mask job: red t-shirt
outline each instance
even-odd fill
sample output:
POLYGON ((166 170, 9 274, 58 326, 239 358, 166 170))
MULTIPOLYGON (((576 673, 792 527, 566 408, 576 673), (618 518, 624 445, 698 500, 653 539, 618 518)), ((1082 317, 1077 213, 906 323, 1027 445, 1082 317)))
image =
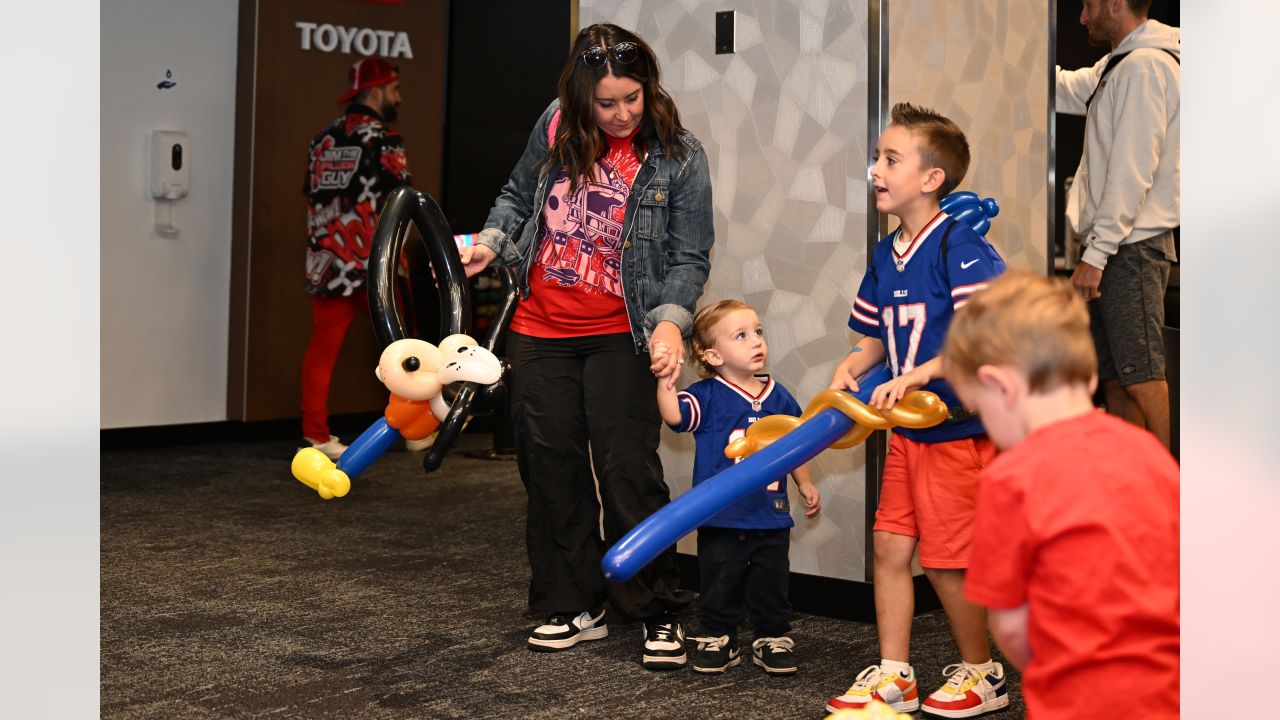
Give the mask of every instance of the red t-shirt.
POLYGON ((992 608, 1012 609, 1028 604, 1028 640, 1033 656, 1022 677, 1025 702, 1030 720, 1105 718, 1177 718, 1179 714, 1179 468, 1153 435, 1098 410, 1035 430, 1017 445, 998 456, 982 473, 965 593, 971 601, 992 608))
POLYGON ((518 305, 510 326, 516 332, 537 337, 556 338, 627 332, 631 329, 623 299, 620 272, 623 228, 628 196, 641 163, 632 145, 632 138, 606 137, 608 145, 606 155, 594 164, 592 182, 581 184, 570 196, 568 172, 562 171, 549 190, 543 209, 543 233, 529 279, 530 295, 518 305))

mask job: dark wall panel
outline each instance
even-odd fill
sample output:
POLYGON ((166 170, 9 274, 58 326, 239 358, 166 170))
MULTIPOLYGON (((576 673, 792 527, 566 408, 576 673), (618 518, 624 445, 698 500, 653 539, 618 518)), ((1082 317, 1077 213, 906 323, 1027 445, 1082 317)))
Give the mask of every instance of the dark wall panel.
POLYGON ((442 208, 455 232, 473 232, 480 229, 490 207, 524 148, 534 122, 556 94, 558 76, 569 49, 572 33, 569 0, 530 2, 523 0, 494 0, 487 2, 454 1, 451 5, 447 140, 442 208))
MULTIPOLYGON (((415 186, 437 195, 441 190, 446 71, 448 0, 363 1, 357 0, 241 0, 237 82, 237 118, 228 397, 228 417, 239 421, 298 417, 301 360, 309 334, 310 304, 303 288, 307 204, 301 190, 309 140, 342 111, 336 100, 345 87, 348 66, 362 56, 357 46, 325 52, 315 44, 303 50, 298 22, 407 33, 413 58, 389 52, 389 60, 400 66, 403 102, 396 128, 404 135, 415 186)), ((385 406, 386 392, 371 372, 380 354, 367 315, 354 322, 335 371, 330 407, 332 413, 372 411, 385 406)))
MULTIPOLYGON (((1074 175, 1083 152, 1084 116, 1056 114, 1056 143, 1055 164, 1059 181, 1056 185, 1056 226, 1059 234, 1055 240, 1056 254, 1060 254, 1065 223, 1064 215, 1066 200, 1065 178, 1074 175)), ((1078 0, 1057 0, 1057 64, 1064 68, 1071 69, 1092 65, 1108 52, 1108 48, 1091 46, 1084 26, 1080 24, 1081 4, 1078 0)), ((1180 0, 1153 0, 1149 12, 1149 17, 1170 26, 1180 26, 1180 0)))

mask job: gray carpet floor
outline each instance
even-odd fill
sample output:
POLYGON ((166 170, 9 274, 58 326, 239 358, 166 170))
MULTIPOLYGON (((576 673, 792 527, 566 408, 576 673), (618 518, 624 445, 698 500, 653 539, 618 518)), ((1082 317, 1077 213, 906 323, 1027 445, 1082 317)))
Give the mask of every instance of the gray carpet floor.
MULTIPOLYGON (((513 463, 468 459, 455 451, 436 475, 423 475, 419 455, 391 450, 358 479, 347 497, 326 502, 290 476, 291 443, 260 442, 103 452, 101 460, 101 713, 103 718, 822 718, 825 699, 842 691, 877 654, 874 625, 800 614, 793 623, 800 671, 792 677, 769 677, 748 661, 718 677, 683 671, 652 674, 639 665, 640 625, 611 622, 609 637, 554 655, 527 652, 524 638, 536 622, 524 611, 528 569, 523 547, 524 493, 513 463)), ((925 694, 942 682, 941 668, 956 658, 942 613, 918 616, 913 633, 913 657, 925 694)), ((1010 672, 1012 704, 987 718, 1022 718, 1017 672, 1010 672)), ((484 436, 466 435, 456 451, 488 444, 484 436)))

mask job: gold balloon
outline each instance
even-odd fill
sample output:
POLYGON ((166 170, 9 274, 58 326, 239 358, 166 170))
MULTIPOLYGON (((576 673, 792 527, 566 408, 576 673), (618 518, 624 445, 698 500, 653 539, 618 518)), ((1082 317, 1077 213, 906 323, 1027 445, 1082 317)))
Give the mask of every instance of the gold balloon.
POLYGON ((837 409, 855 422, 853 428, 828 447, 838 449, 852 447, 862 442, 875 430, 886 430, 898 426, 916 429, 931 427, 943 422, 949 415, 946 405, 933 393, 925 391, 909 391, 892 409, 882 411, 871 407, 847 392, 836 390, 825 390, 813 398, 800 417, 781 415, 766 416, 747 428, 744 436, 733 441, 725 448, 726 457, 742 459, 768 446, 801 424, 828 408, 837 409))

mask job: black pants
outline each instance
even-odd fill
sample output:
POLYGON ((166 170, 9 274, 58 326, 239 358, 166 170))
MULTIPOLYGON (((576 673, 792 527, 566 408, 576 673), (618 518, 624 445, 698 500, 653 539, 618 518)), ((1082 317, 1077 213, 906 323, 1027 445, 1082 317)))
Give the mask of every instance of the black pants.
POLYGON ((532 575, 529 591, 529 609, 542 613, 583 610, 602 606, 607 596, 616 611, 632 619, 680 609, 692 599, 688 591, 680 591, 678 571, 673 547, 627 582, 605 584, 600 566, 603 552, 639 522, 670 501, 657 451, 661 423, 656 404, 656 380, 649 370, 649 356, 636 353, 629 333, 561 339, 540 339, 512 332, 509 336, 511 402, 519 470, 528 494, 527 546, 532 575), (603 504, 603 539, 600 531, 603 504))
POLYGON ((790 629, 792 610, 788 600, 789 570, 789 529, 767 530, 749 530, 704 527, 698 530, 698 559, 701 577, 700 622, 703 632, 711 636, 727 635, 736 640, 738 626, 744 621, 749 607, 757 638, 784 636, 790 629))

